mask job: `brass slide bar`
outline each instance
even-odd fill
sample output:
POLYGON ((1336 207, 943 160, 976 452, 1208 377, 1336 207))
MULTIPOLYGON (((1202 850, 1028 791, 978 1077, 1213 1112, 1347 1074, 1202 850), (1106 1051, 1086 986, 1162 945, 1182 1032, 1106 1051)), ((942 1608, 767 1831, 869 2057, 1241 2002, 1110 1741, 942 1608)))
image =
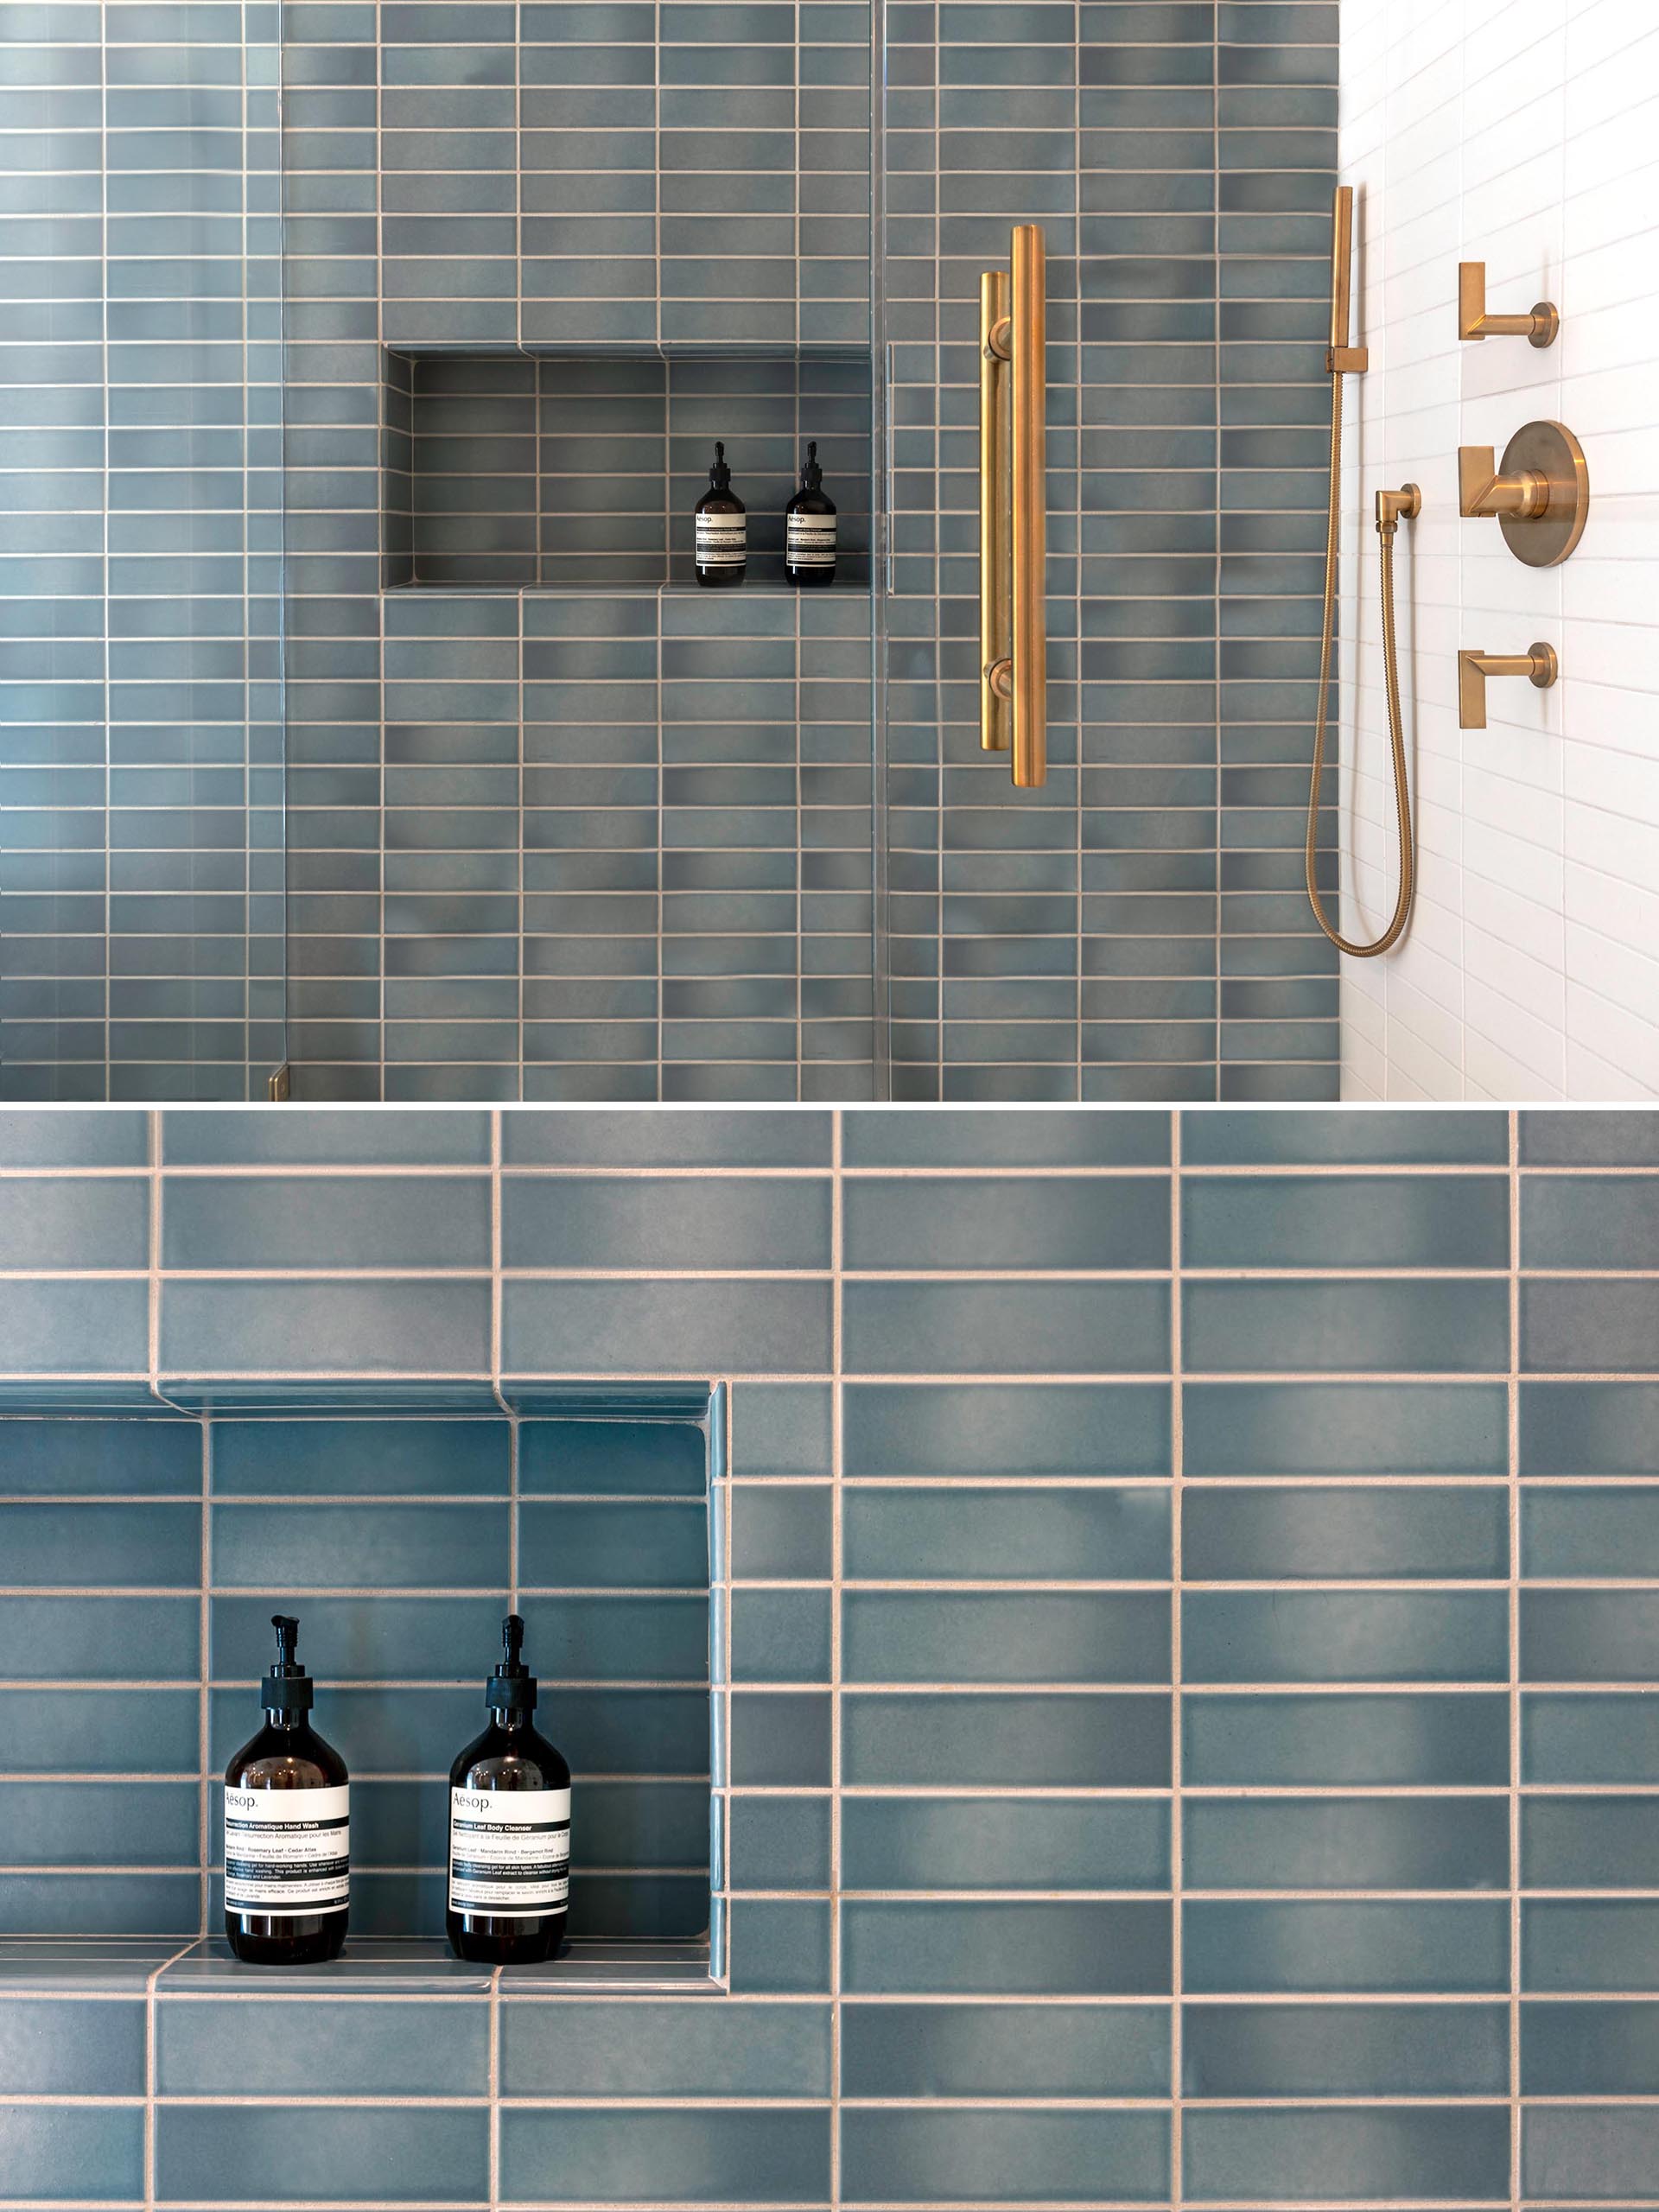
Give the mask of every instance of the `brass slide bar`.
POLYGON ((988 271, 981 278, 980 486, 982 747, 988 750, 1011 749, 1013 783, 1019 788, 1041 787, 1046 779, 1046 255, 1041 228, 1026 223, 1012 229, 1010 276, 988 271), (1002 461, 1002 391, 1009 385, 1007 470, 1002 461))

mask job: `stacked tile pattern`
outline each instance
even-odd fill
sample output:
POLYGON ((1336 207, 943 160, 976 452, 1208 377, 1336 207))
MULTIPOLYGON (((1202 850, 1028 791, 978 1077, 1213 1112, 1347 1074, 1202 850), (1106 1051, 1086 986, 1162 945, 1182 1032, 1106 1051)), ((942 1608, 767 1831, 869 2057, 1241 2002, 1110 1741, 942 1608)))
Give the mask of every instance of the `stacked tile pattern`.
MULTIPOLYGON (((1640 265, 1652 234, 1659 47, 1650 19, 1605 0, 1503 0, 1474 12, 1344 0, 1342 172, 1360 194, 1368 243, 1363 309, 1374 368, 1353 393, 1367 486, 1415 479, 1426 495, 1408 579, 1410 713, 1419 772, 1421 864, 1416 923, 1396 958, 1349 965, 1343 1001, 1344 1094, 1360 1099, 1649 1099, 1659 1094, 1659 981, 1649 900, 1659 852, 1652 548, 1647 521, 1659 468, 1653 391, 1659 335, 1640 265), (1525 422, 1563 422, 1583 443, 1593 503, 1583 542, 1564 566, 1534 571, 1510 556, 1494 522, 1458 518, 1458 446, 1504 447, 1525 422), (1554 690, 1493 681, 1483 732, 1459 729, 1455 665, 1459 649, 1523 652, 1536 639, 1555 646, 1562 674, 1554 690), (1461 344, 1456 334, 1457 264, 1484 261, 1491 311, 1520 313, 1548 296, 1562 313, 1560 336, 1546 350, 1510 337, 1461 344), (1505 128, 1514 56, 1535 73, 1523 129, 1505 128)), ((1392 898, 1385 715, 1371 548, 1362 549, 1362 485, 1349 467, 1344 743, 1351 772, 1342 804, 1344 894, 1368 916, 1392 898)))
POLYGON ((1324 506, 1325 261, 1336 149, 1337 8, 1326 0, 1224 0, 1220 6, 1068 0, 937 7, 895 0, 887 10, 885 294, 893 378, 893 604, 887 696, 894 1096, 952 1099, 1252 1100, 1336 1095, 1337 971, 1302 892, 1302 847, 1314 690, 1324 506), (1048 246, 1049 783, 1041 792, 1013 793, 1005 760, 978 752, 976 397, 978 272, 1004 264, 1012 221, 1040 224, 1048 246))
MULTIPOLYGON (((217 1433, 320 1390, 729 1387, 729 1678, 713 1773, 729 1821, 715 1890, 729 1967, 717 1993, 643 1995, 454 1980, 429 1953, 304 1986, 307 2032, 273 2037, 264 1990, 167 1948, 5 1956, 3 2191, 22 2202, 270 2202, 269 2158, 304 2199, 389 2204, 1057 2205, 1651 2205, 1658 2104, 1652 1612, 1659 1581, 1659 1141, 1646 1116, 1217 1112, 1160 1115, 285 1116, 232 1131, 219 1116, 4 1120, 7 1404, 108 1415, 153 1389, 218 1396, 217 1433)), ((92 1470, 56 1440, 92 1433, 63 1419, 27 1423, 31 1453, 3 1452, 9 1559, 40 1561, 42 1582, 8 1591, 6 1824, 9 1910, 47 1833, 113 1876, 118 1845, 49 1818, 32 1776, 67 1739, 54 1701, 82 1698, 81 1745, 126 1738, 124 1692, 52 1682, 32 1621, 73 1516, 104 1546, 155 1512, 130 1567, 166 1584, 167 1515, 200 1524, 201 1497, 134 1498, 166 1423, 123 1425, 124 1450, 92 1470), (46 1448, 80 1472, 34 1494, 46 1448)), ((455 1515, 471 1558, 499 1507, 482 1494, 455 1515)), ((200 1774, 189 1728, 167 1756, 187 1786, 200 1774)))
POLYGON ((18 1101, 258 1096, 282 1055, 283 927, 281 810, 281 374, 277 10, 271 6, 144 6, 137 0, 51 0, 5 12, 0 129, 5 138, 6 258, 0 267, 0 476, 8 521, 0 570, 6 613, 0 663, 0 1097, 18 1101))
POLYGON ((868 365, 870 283, 869 15, 862 4, 453 5, 416 0, 386 10, 295 5, 286 15, 285 130, 289 299, 289 831, 296 1095, 314 1099, 868 1099, 875 1090, 868 365), (817 435, 853 556, 830 594, 790 593, 774 557, 802 441, 817 435), (692 511, 721 435, 754 519, 755 562, 743 592, 718 597, 686 586, 692 511), (474 437, 493 448, 502 497, 462 547, 423 525, 471 496, 443 481, 474 437), (462 389, 423 441, 421 391, 462 389), (394 449, 382 500, 382 416, 394 449), (503 401, 531 398, 529 433, 503 401))

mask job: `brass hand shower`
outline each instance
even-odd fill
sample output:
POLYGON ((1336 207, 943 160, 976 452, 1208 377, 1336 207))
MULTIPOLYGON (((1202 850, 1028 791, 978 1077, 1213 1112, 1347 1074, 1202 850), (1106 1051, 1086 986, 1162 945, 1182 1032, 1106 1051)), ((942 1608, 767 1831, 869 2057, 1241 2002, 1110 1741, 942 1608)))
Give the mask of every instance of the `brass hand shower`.
POLYGON ((1361 958, 1380 955, 1397 942, 1409 918, 1414 889, 1414 842, 1406 753, 1399 690, 1395 616, 1393 556, 1399 520, 1420 513, 1422 496, 1414 484, 1376 493, 1376 524, 1380 542, 1383 656, 1399 853, 1398 891, 1393 916, 1383 933, 1368 944, 1344 938, 1325 916, 1316 880, 1318 817, 1326 740, 1327 705, 1335 623, 1342 434, 1342 378, 1344 372, 1362 372, 1370 365, 1367 349, 1349 345, 1353 188, 1341 186, 1335 194, 1332 229, 1331 322, 1325 366, 1332 380, 1331 438, 1321 646, 1305 850, 1305 880, 1314 916, 1322 931, 1339 950, 1361 958))

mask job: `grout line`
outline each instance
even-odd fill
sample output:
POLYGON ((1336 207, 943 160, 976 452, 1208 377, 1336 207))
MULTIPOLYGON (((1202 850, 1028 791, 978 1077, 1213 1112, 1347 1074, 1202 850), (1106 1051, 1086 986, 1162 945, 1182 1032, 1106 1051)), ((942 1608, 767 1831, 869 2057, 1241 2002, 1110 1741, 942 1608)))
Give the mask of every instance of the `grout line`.
POLYGON ((1512 1110, 1508 1116, 1510 1161, 1508 1224, 1510 1262, 1508 1319, 1510 1370, 1506 1389, 1506 1444, 1509 1480, 1507 1521, 1509 1546, 1508 1632, 1510 1798, 1508 1827, 1510 1899, 1509 1962, 1509 2085, 1510 2102, 1510 2183, 1512 2212, 1519 2212, 1522 2190, 1522 2007, 1523 1980, 1522 1882, 1522 1720, 1520 1593, 1522 1570, 1520 1391, 1520 1270, 1522 1240, 1519 1115, 1512 1110))
POLYGON ((1170 1181, 1170 1433, 1171 1476, 1169 1532, 1172 1590, 1169 1619, 1171 1676, 1169 1875, 1172 1893, 1169 2069, 1170 2111, 1170 2180, 1172 2212, 1180 2212, 1185 2183, 1184 2090, 1184 1882, 1185 1878, 1184 1769, 1183 1523, 1185 1458, 1183 1366, 1183 1334, 1181 1123, 1172 1116, 1172 1171, 1170 1181))
POLYGON ((842 2101, 843 2091, 842 1963, 844 1876, 843 1853, 843 1628, 845 1423, 842 1374, 843 1333, 843 1293, 840 1270, 843 1247, 843 1188, 839 1170, 842 1155, 844 1116, 837 1111, 831 1119, 833 1162, 831 1233, 832 1287, 831 1338, 831 1518, 830 1700, 830 2096, 832 2107, 830 2183, 831 2212, 840 2212, 843 2189, 842 2101))

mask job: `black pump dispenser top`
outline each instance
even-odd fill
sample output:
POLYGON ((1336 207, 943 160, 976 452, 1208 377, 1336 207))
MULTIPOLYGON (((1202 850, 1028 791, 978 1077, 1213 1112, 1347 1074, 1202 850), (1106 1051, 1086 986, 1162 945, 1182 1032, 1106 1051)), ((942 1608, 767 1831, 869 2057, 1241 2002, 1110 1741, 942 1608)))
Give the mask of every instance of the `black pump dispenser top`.
POLYGON ((823 469, 817 461, 817 442, 812 440, 807 445, 807 457, 801 472, 801 484, 804 491, 817 491, 821 487, 823 469))
POLYGON ((314 1700, 314 1686, 296 1656, 299 1624, 296 1618, 273 1615, 272 1624, 276 1632, 277 1654, 275 1666, 262 1680, 262 1700, 265 1710, 274 1713, 300 1713, 310 1710, 314 1700))
POLYGON ((538 1687, 519 1657, 524 1637, 523 1618, 512 1613, 503 1619, 502 1630, 505 1655, 486 1685, 486 1702, 490 1708, 529 1711, 536 1706, 538 1687))
POLYGON ((717 441, 715 444, 715 461, 710 465, 709 476, 710 486, 715 492, 725 493, 730 489, 731 470, 724 457, 725 450, 723 442, 717 441))

